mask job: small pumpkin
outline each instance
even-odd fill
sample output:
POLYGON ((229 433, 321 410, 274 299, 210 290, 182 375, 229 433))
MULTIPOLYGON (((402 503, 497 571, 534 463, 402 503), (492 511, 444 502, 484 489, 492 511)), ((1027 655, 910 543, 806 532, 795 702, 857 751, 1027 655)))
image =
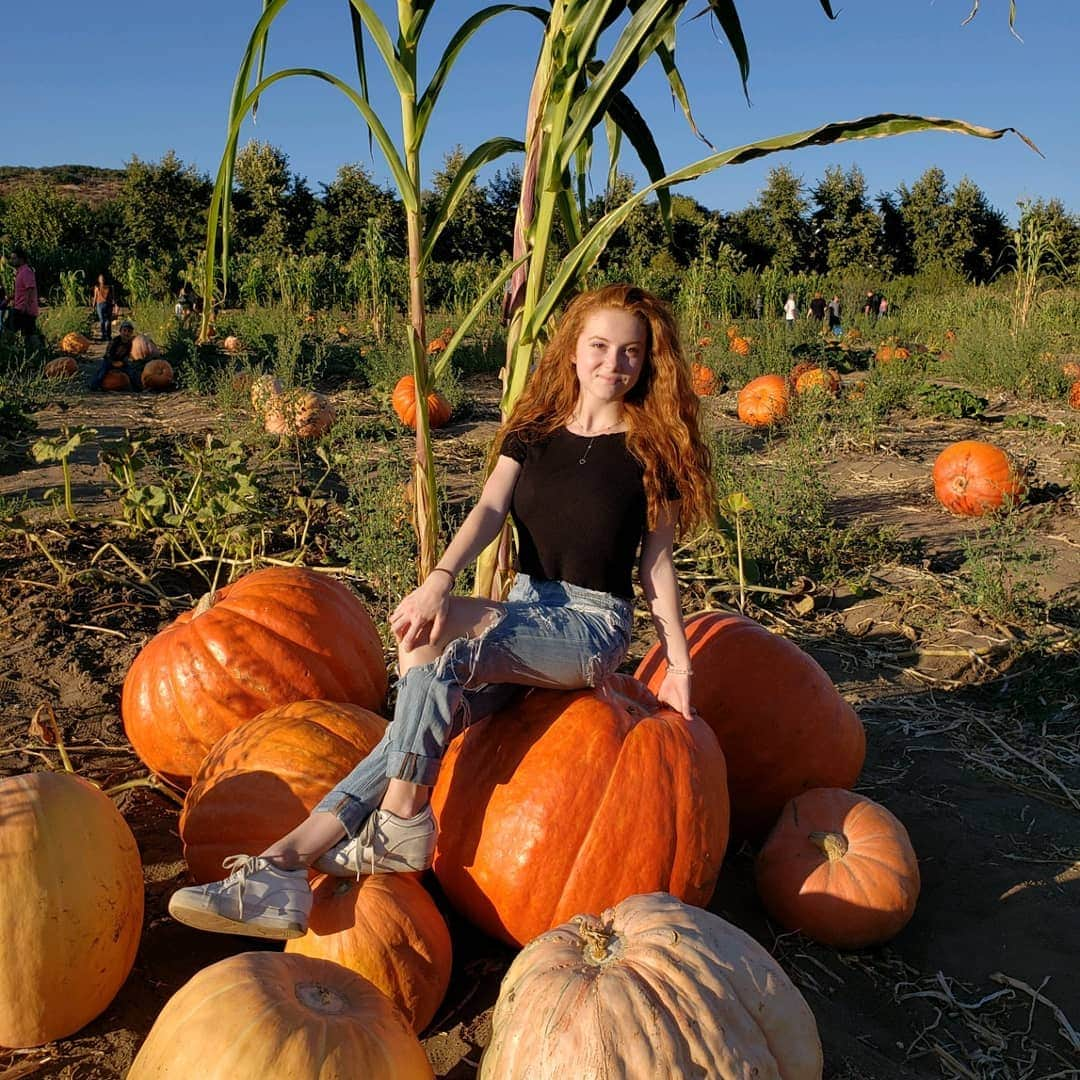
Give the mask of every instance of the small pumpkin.
MULTIPOLYGON (((392 405, 397 416, 405 425, 415 430, 417 423, 417 398, 414 377, 407 374, 399 380, 392 393, 392 405)), ((451 414, 451 405, 439 392, 432 390, 427 397, 429 423, 432 428, 442 427, 449 421, 451 414)))
POLYGON ((747 383, 739 393, 737 401, 738 418, 752 427, 766 427, 780 422, 787 418, 789 410, 789 393, 787 383, 781 375, 767 374, 758 377, 747 383))
MULTIPOLYGON (((865 756, 865 735, 861 721, 817 662, 791 641, 774 634, 749 618, 725 612, 703 612, 686 619, 686 632, 694 673, 691 704, 715 733, 726 757, 733 835, 758 839, 770 829, 788 799, 811 787, 852 787, 858 778, 865 756)), ((634 674, 656 692, 666 675, 667 664, 659 644, 653 644, 634 674)))
POLYGON ((144 901, 142 867, 134 836, 111 800, 97 787, 71 773, 43 771, 0 779, 0 932, 5 963, 0 966, 0 1047, 17 1048, 36 1046, 73 1034, 105 1010, 125 981, 133 965, 142 929, 144 901))
POLYGON ((234 355, 240 353, 243 349, 243 344, 240 338, 236 335, 230 334, 223 339, 222 346, 223 350, 230 355, 234 355))
POLYGON ((775 959, 746 933, 720 917, 660 893, 632 896, 599 915, 582 914, 530 942, 517 956, 503 979, 492 1018, 491 1038, 480 1065, 479 1080, 562 1080, 572 1077, 637 1078, 650 1077, 736 1080, 757 1076, 777 1080, 820 1080, 823 1071, 822 1050, 813 1011, 775 959))
POLYGON ((725 333, 729 343, 741 334, 739 328, 736 324, 732 324, 725 328, 725 333))
POLYGON ((299 389, 285 392, 270 399, 265 411, 264 427, 269 434, 294 437, 317 437, 330 429, 336 416, 336 410, 331 400, 325 395, 309 390, 299 389))
POLYGON ((253 410, 259 415, 264 415, 272 401, 279 397, 283 390, 281 380, 272 375, 264 374, 256 377, 251 381, 250 398, 253 410))
POLYGON ((443 351, 447 348, 448 344, 447 340, 441 337, 437 337, 430 341, 427 347, 427 351, 428 355, 433 355, 443 351))
POLYGON ((314 325, 317 321, 317 316, 313 313, 307 313, 304 317, 303 322, 308 325, 314 325))
POLYGON ((737 335, 730 339, 729 349, 736 354, 744 357, 749 355, 751 347, 751 339, 737 335))
POLYGON ((1009 503, 1020 501, 1026 492, 1026 485, 1007 454, 999 448, 991 444, 975 440, 964 440, 950 445, 938 456, 933 467, 933 479, 936 497, 944 507, 954 513, 965 516, 980 516, 1009 503))
POLYGON ((447 897, 459 912, 487 933, 509 943, 523 944, 582 910, 599 910, 634 893, 663 889, 692 904, 705 904, 712 894, 728 839, 728 801, 723 756, 708 725, 696 718, 689 721, 660 703, 640 682, 625 675, 611 675, 600 690, 565 691, 535 690, 495 715, 480 720, 454 739, 443 759, 431 800, 440 827, 434 870, 447 897))
POLYGON ((140 758, 150 769, 187 786, 208 751, 225 733, 270 708, 296 701, 320 699, 351 702, 372 710, 381 709, 386 692, 387 678, 379 634, 363 603, 344 585, 324 575, 302 568, 274 567, 253 572, 203 598, 193 610, 182 614, 147 643, 137 655, 124 681, 121 708, 125 731, 140 758))
POLYGON ((174 385, 174 374, 172 366, 165 359, 154 359, 149 361, 144 365, 141 375, 142 383, 144 388, 153 391, 161 391, 169 389, 174 385))
POLYGON ((264 951, 236 954, 201 970, 169 999, 154 1023, 127 1075, 127 1080, 255 1080, 276 1076, 293 1080, 345 1080, 361 1076, 368 1080, 433 1080, 433 1072, 421 1045, 397 1008, 370 981, 330 961, 289 953, 264 951))
POLYGON ((313 903, 306 935, 286 942, 285 951, 332 961, 365 977, 390 998, 418 1033, 428 1026, 445 996, 452 970, 452 944, 446 923, 427 891, 413 875, 397 873, 347 878, 321 877, 313 885, 313 903))
POLYGON ((178 826, 188 867, 197 883, 221 879, 223 859, 238 852, 258 853, 299 825, 326 793, 364 758, 384 734, 386 720, 360 705, 313 700, 289 703, 266 711, 230 730, 214 745, 200 765, 185 799, 178 826))
POLYGON ((1069 391, 1068 398, 1068 403, 1072 409, 1080 410, 1080 379, 1072 384, 1069 391))
POLYGON ((101 388, 106 391, 127 391, 131 389, 131 380, 127 373, 121 369, 110 368, 104 375, 101 382, 101 388))
POLYGON ((877 350, 875 354, 875 360, 879 363, 889 363, 895 361, 900 361, 910 359, 910 352, 907 348, 890 343, 883 343, 877 350))
POLYGON ((813 391, 823 392, 834 396, 840 393, 841 385, 841 379, 835 370, 814 366, 811 370, 801 373, 796 379, 794 388, 797 394, 803 394, 813 391))
POLYGON ((694 392, 699 396, 711 396, 716 392, 718 383, 717 376, 710 368, 698 362, 694 362, 691 366, 691 381, 694 392))
POLYGON ((45 377, 51 379, 69 379, 78 373, 78 364, 72 356, 60 356, 46 363, 44 370, 45 377))
POLYGON ((159 356, 161 350, 149 335, 141 334, 132 338, 130 355, 132 360, 139 362, 159 356))
POLYGON ((1073 360, 1062 362, 1061 368, 1062 374, 1067 378, 1075 380, 1080 379, 1080 362, 1073 360))
POLYGON ((889 810, 868 798, 843 789, 819 788, 798 795, 787 804, 755 860, 755 877, 760 898, 773 919, 789 930, 799 930, 820 943, 850 949, 880 944, 894 937, 912 918, 920 889, 918 862, 905 827, 889 810))
POLYGON ((794 388, 800 376, 808 372, 819 369, 819 364, 813 361, 799 361, 792 369, 789 373, 787 379, 789 387, 794 388))
POLYGON ((337 327, 336 330, 337 336, 343 340, 348 338, 350 334, 350 330, 346 325, 342 324, 337 327))
POLYGON ((91 346, 90 340, 83 334, 76 332, 68 332, 61 338, 60 347, 61 352, 73 355, 80 356, 85 354, 91 346))

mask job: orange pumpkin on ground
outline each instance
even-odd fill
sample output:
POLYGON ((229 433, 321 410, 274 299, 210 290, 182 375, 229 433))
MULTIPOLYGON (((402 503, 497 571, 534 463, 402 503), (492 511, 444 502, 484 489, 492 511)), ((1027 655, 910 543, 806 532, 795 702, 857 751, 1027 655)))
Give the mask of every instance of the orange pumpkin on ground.
POLYGON ((1026 491, 1024 481, 1005 452, 989 443, 972 440, 964 440, 950 445, 938 456, 933 467, 933 479, 936 497, 944 507, 954 513, 965 516, 979 516, 1013 502, 1021 501, 1026 491))
POLYGON ((131 344, 131 359, 135 361, 140 362, 159 356, 161 351, 157 344, 147 335, 141 334, 133 337, 131 344))
POLYGON ((361 760, 381 738, 387 724, 383 718, 358 705, 315 700, 296 702, 268 710, 234 728, 216 743, 199 766, 179 817, 179 829, 188 866, 197 883, 223 878, 222 860, 237 853, 257 854, 301 823, 323 796, 361 760))
MULTIPOLYGON (((392 405, 397 416, 407 426, 415 430, 417 423, 417 398, 414 377, 407 374, 399 380, 392 393, 392 405)), ((449 403, 438 391, 431 391, 427 397, 427 403, 430 428, 438 428, 443 426, 450 420, 451 408, 449 403)))
POLYGON ((479 1080, 564 1080, 571 1077, 670 1078, 821 1080, 823 1066, 821 1046, 813 1011, 775 959, 749 935, 711 912, 688 906, 663 893, 632 896, 600 915, 582 914, 529 943, 514 960, 502 982, 492 1018, 491 1039, 480 1065, 479 1080))
POLYGON ((317 437, 330 429, 336 416, 336 410, 331 400, 326 396, 311 390, 298 389, 285 392, 270 399, 265 411, 264 427, 267 433, 281 436, 298 437, 317 437))
POLYGON ((728 841, 728 803, 723 756, 708 726, 698 719, 689 722, 661 704, 636 679, 613 674, 599 690, 567 691, 535 690, 497 714, 477 722, 453 741, 442 763, 431 801, 441 827, 433 870, 455 908, 487 934, 520 945, 581 911, 599 910, 637 892, 664 890, 692 904, 705 904, 712 893, 728 841))
POLYGON ((172 366, 165 359, 154 359, 149 361, 144 365, 141 375, 142 384, 145 389, 153 391, 161 391, 169 389, 174 385, 174 374, 172 366))
POLYGON ((263 415, 268 409, 270 405, 283 391, 281 380, 270 374, 263 374, 254 378, 250 383, 250 398, 252 407, 256 414, 263 415))
POLYGON ((267 709, 297 701, 320 699, 350 702, 375 711, 382 707, 388 684, 380 637, 363 603, 344 585, 309 569, 274 567, 253 572, 207 596, 150 640, 135 658, 123 685, 122 716, 127 736, 141 759, 150 769, 186 786, 208 751, 222 735, 267 709))
POLYGON ((808 372, 819 369, 819 364, 813 361, 801 361, 792 368, 787 377, 787 381, 790 388, 794 388, 800 376, 808 372))
POLYGON ((1072 409, 1080 410, 1080 379, 1070 387, 1068 398, 1068 403, 1072 409))
POLYGON ((448 345, 448 341, 441 337, 437 337, 428 343, 427 350, 428 355, 433 355, 445 350, 448 345))
POLYGON ((222 346, 223 350, 230 355, 234 355, 240 353, 243 349, 243 344, 240 338, 236 335, 230 334, 223 339, 222 346))
POLYGON ((72 356, 61 356, 47 362, 44 368, 44 374, 46 378, 55 379, 69 379, 78 373, 78 364, 72 356))
POLYGON ((1065 377, 1075 380, 1080 379, 1080 362, 1074 361, 1066 361, 1061 366, 1061 370, 1065 377))
POLYGON ((754 868, 758 892, 771 917, 788 930, 799 930, 816 941, 840 948, 859 948, 889 941, 907 924, 914 912, 920 889, 918 862, 905 827, 890 811, 868 798, 843 789, 821 788, 806 792, 789 801, 757 857, 754 868))
POLYGON ((782 376, 771 374, 759 376, 747 383, 739 393, 737 401, 738 418, 752 427, 766 427, 780 422, 787 418, 789 410, 789 393, 787 384, 782 376))
POLYGON ((131 380, 125 371, 111 368, 104 375, 101 382, 101 388, 106 391, 127 391, 131 389, 131 380))
POLYGON ((892 345, 887 343, 880 345, 875 354, 875 358, 878 363, 889 363, 895 360, 898 361, 909 359, 910 355, 910 351, 905 347, 892 345))
POLYGON ((390 998, 418 1033, 432 1021, 447 992, 452 969, 452 947, 449 931, 432 898, 414 876, 398 873, 346 878, 323 876, 313 886, 313 905, 306 935, 286 942, 285 951, 332 961, 365 977, 390 998))
MULTIPOLYGON (((816 661, 790 641, 773 634, 749 618, 724 612, 703 612, 686 620, 686 630, 694 672, 691 702, 717 736, 726 759, 733 835, 760 839, 774 823, 785 803, 800 792, 817 786, 850 787, 857 781, 865 756, 865 734, 860 719, 816 661)), ((634 674, 655 691, 661 683, 668 668, 658 644, 651 647, 634 674)))
POLYGON ((348 338, 350 333, 349 328, 343 324, 337 327, 336 332, 339 338, 343 339, 343 340, 348 338))
POLYGON ((80 356, 85 354, 90 347, 91 343, 89 339, 83 334, 76 332, 69 332, 64 335, 60 343, 60 350, 64 353, 80 356))
POLYGON ((813 369, 802 373, 796 379, 794 388, 797 394, 804 394, 815 390, 836 396, 841 390, 841 380, 836 370, 814 367, 813 369))
POLYGON ((236 954, 199 971, 170 998, 154 1023, 127 1076, 127 1080, 261 1080, 271 1077, 307 1080, 433 1080, 433 1072, 420 1043, 400 1012, 366 979, 332 962, 299 955, 265 951, 236 954))
POLYGON ((738 335, 731 338, 729 348, 731 352, 744 357, 749 355, 751 347, 751 343, 750 339, 738 335))
POLYGON ((706 366, 700 363, 694 362, 691 366, 691 379, 694 392, 699 396, 710 396, 716 392, 718 381, 714 372, 706 366))
POLYGON ((0 928, 6 962, 0 966, 0 1048, 34 1047, 73 1034, 105 1010, 126 980, 134 961, 142 929, 144 901, 142 867, 134 836, 112 802, 100 789, 73 774, 44 771, 0 779, 0 928))

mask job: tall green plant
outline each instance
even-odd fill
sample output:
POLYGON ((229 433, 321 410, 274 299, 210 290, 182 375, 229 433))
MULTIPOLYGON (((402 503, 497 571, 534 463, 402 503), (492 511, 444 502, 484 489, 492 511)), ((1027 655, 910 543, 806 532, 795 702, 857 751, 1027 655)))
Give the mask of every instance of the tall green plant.
POLYGON ((1010 247, 1014 260, 1014 281, 1011 305, 1011 333, 1014 338, 1027 327, 1043 292, 1058 281, 1065 270, 1061 257, 1055 248, 1051 229, 1034 214, 1030 213, 1027 205, 1021 203, 1021 215, 1018 227, 1013 233, 1010 247))

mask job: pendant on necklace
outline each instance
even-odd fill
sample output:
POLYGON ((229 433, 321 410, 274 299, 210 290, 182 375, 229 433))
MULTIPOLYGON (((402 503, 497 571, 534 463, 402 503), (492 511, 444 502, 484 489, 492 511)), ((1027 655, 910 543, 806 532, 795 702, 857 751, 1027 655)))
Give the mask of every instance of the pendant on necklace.
POLYGON ((594 439, 591 437, 582 456, 577 463, 580 465, 584 465, 593 444, 594 439))

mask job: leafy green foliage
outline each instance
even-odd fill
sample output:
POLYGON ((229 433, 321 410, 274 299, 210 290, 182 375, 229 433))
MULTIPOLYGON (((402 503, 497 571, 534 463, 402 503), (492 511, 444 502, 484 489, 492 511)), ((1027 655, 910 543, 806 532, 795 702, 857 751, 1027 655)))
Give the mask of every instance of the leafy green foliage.
POLYGON ((947 387, 927 382, 915 390, 915 411, 922 416, 940 418, 968 418, 981 417, 989 403, 987 399, 964 389, 955 387, 947 387))

